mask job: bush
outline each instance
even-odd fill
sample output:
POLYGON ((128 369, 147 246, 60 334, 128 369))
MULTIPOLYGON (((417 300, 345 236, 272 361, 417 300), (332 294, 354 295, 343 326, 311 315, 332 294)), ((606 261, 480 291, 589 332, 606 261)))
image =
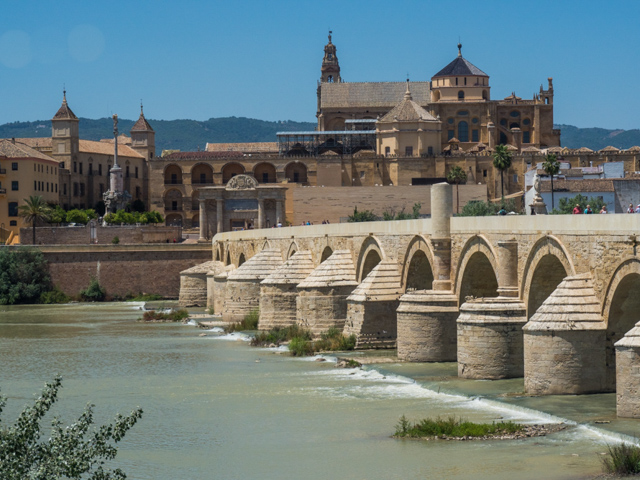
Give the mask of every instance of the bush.
POLYGON ((475 423, 467 421, 461 418, 451 417, 444 419, 440 417, 433 419, 428 418, 412 425, 403 414, 396 426, 395 436, 402 437, 416 438, 433 437, 477 437, 492 436, 516 433, 523 430, 525 426, 509 421, 489 424, 485 423, 475 423))
POLYGON ((259 311, 257 308, 248 313, 241 322, 232 323, 224 327, 225 333, 231 333, 236 331, 240 331, 255 330, 258 328, 259 316, 259 311))
POLYGON ((125 299, 126 301, 135 302, 145 302, 162 300, 165 298, 161 295, 157 294, 147 294, 141 293, 135 296, 131 294, 127 295, 125 299))
POLYGON ((112 244, 116 245, 120 243, 119 237, 118 236, 114 236, 111 242, 112 244))
POLYGON ((173 310, 167 313, 162 312, 154 310, 144 312, 142 319, 144 321, 150 322, 151 321, 174 322, 178 322, 184 320, 189 317, 189 312, 185 309, 181 309, 177 310, 173 310))
POLYGON ((594 213, 599 213, 603 205, 606 205, 603 199, 596 197, 588 197, 579 194, 571 198, 560 198, 557 203, 557 207, 552 210, 551 214, 573 214, 573 209, 578 203, 580 206, 582 211, 584 211, 587 205, 589 205, 594 213))
POLYGON ((291 340, 289 344, 289 351, 292 356, 304 356, 313 355, 314 351, 312 343, 304 338, 296 337, 291 340))
POLYGON ((43 293, 51 290, 51 282, 47 263, 40 251, 36 249, 22 247, 18 248, 0 248, 0 305, 8 305, 22 303, 37 303, 43 293))
POLYGON ((344 336, 340 330, 335 327, 330 327, 328 331, 321 334, 321 338, 314 343, 314 352, 329 351, 341 351, 354 350, 356 343, 356 335, 344 336))
POLYGON ((310 331, 304 329, 296 324, 282 328, 283 327, 275 327, 268 331, 264 331, 260 332, 252 339, 251 344, 253 346, 261 346, 273 344, 280 345, 280 343, 292 340, 294 338, 301 338, 305 340, 311 340, 311 335, 310 331))
POLYGON ((623 443, 615 446, 608 446, 608 455, 601 459, 604 471, 608 473, 622 475, 636 474, 640 473, 640 448, 639 446, 623 443))
POLYGON ((70 302, 70 297, 63 292, 56 286, 52 290, 47 292, 43 292, 40 296, 39 303, 44 304, 61 304, 70 302))
MULTIPOLYGON (((486 216, 497 215, 502 206, 500 203, 477 201, 469 201, 462 209, 458 216, 486 216)), ((504 207, 507 212, 512 212, 521 213, 521 207, 519 207, 517 202, 513 199, 509 199, 504 202, 504 207)))
POLYGON ((377 221, 378 217, 370 210, 359 211, 355 206, 353 215, 349 216, 347 222, 362 222, 377 221))
POLYGON ((75 223, 85 225, 89 222, 89 217, 84 211, 76 209, 72 209, 66 213, 66 223, 75 223))
POLYGON ((165 222, 163 218, 158 212, 145 212, 143 213, 137 212, 130 213, 123 210, 119 210, 115 213, 110 213, 104 216, 104 220, 109 224, 117 225, 124 224, 152 224, 165 222))
POLYGON ((106 294, 105 289, 101 287, 96 277, 92 277, 89 285, 86 289, 81 291, 80 295, 83 301, 94 302, 104 301, 106 294))

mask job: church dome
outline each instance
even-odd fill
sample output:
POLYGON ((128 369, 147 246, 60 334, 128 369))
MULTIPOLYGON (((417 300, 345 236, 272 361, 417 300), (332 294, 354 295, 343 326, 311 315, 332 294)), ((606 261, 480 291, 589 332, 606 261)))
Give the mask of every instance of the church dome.
POLYGON ((462 58, 461 51, 462 45, 458 44, 459 53, 457 57, 451 62, 432 77, 433 78, 455 76, 483 76, 488 77, 487 74, 475 66, 463 57, 462 58))

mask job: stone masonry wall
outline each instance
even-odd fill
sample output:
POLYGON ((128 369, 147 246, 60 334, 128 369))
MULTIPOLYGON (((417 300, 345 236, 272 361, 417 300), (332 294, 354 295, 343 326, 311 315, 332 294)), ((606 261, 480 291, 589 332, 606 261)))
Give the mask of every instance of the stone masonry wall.
POLYGON ((129 293, 150 293, 162 295, 169 298, 177 298, 179 294, 180 280, 180 272, 211 259, 211 247, 196 245, 171 245, 163 246, 131 246, 121 245, 99 246, 73 246, 39 247, 48 263, 53 283, 68 295, 77 296, 81 290, 87 287, 92 277, 96 277, 109 295, 123 296, 129 293))
MULTIPOLYGON (((120 244, 173 243, 174 239, 179 241, 182 236, 182 227, 164 226, 110 226, 104 227, 96 225, 96 244, 104 245, 111 244, 114 238, 118 237, 120 244)), ((73 227, 36 227, 36 245, 91 245, 91 230, 90 225, 73 227)), ((32 228, 21 228, 20 233, 21 244, 33 244, 33 235, 32 228)))

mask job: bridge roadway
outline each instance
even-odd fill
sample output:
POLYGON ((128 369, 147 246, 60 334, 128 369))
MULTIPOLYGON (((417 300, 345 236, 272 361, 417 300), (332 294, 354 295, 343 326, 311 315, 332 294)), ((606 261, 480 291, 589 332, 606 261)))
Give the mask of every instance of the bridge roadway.
POLYGON ((304 226, 221 233, 213 238, 213 261, 182 273, 181 301, 185 304, 207 302, 228 321, 237 321, 253 309, 260 307, 260 329, 297 323, 318 334, 333 326, 357 337, 358 348, 397 348, 400 361, 457 361, 460 377, 492 379, 524 376, 526 391, 533 394, 572 394, 616 391, 616 384, 626 386, 618 389, 618 415, 640 417, 640 328, 633 330, 640 311, 640 258, 638 254, 640 214, 452 217, 452 188, 445 183, 431 187, 431 219, 304 226))

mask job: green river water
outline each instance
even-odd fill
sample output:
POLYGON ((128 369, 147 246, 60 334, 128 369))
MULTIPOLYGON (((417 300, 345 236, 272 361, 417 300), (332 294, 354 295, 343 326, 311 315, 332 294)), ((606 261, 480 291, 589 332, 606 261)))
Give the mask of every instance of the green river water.
POLYGON ((212 332, 201 338, 202 330, 181 324, 138 324, 141 304, 122 303, 0 307, 0 388, 9 401, 2 420, 11 423, 22 408, 58 372, 64 378, 57 414, 70 423, 88 401, 96 404, 96 422, 108 422, 116 412, 126 413, 139 404, 144 410, 143 418, 122 441, 116 463, 133 479, 531 479, 559 479, 590 478, 601 472, 599 456, 609 444, 639 433, 640 421, 615 419, 615 394, 545 397, 504 396, 523 391, 523 379, 496 381, 458 380, 455 364, 386 364, 358 369, 335 369, 333 363, 291 358, 268 349, 250 348, 246 341, 212 332), (544 437, 510 441, 468 441, 464 442, 399 440, 391 438, 400 415, 415 420, 429 416, 462 416, 474 421, 510 420, 533 423, 566 421, 572 425, 567 430, 544 437))

